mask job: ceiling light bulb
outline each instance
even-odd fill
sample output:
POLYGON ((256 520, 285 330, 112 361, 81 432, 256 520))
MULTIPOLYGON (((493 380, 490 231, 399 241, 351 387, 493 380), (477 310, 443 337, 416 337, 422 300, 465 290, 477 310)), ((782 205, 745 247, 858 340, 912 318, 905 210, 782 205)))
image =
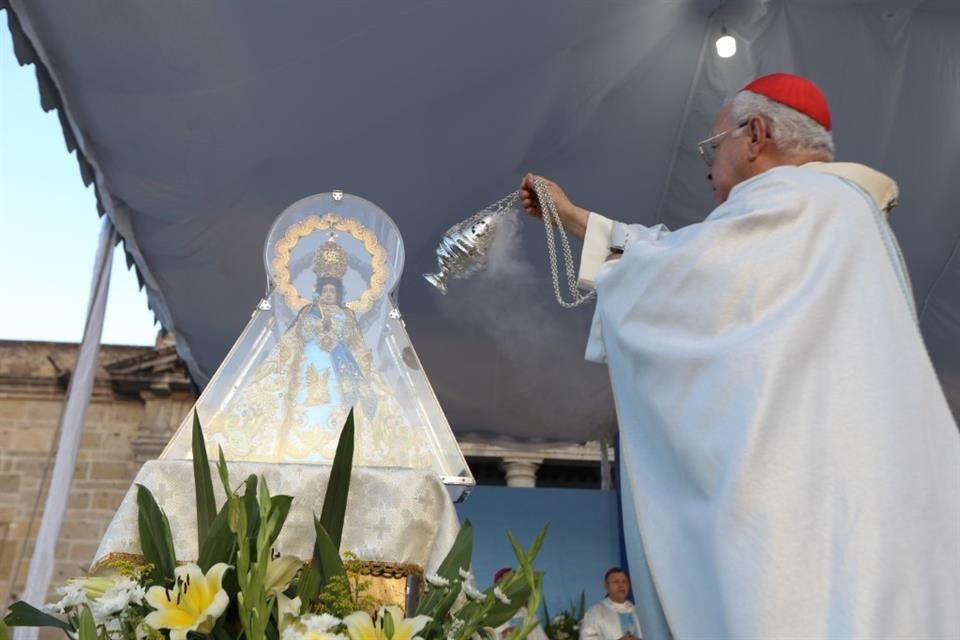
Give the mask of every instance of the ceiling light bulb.
POLYGON ((718 56, 722 58, 729 58, 735 55, 737 48, 736 41, 734 37, 726 33, 726 30, 724 29, 721 36, 716 41, 716 48, 718 56))

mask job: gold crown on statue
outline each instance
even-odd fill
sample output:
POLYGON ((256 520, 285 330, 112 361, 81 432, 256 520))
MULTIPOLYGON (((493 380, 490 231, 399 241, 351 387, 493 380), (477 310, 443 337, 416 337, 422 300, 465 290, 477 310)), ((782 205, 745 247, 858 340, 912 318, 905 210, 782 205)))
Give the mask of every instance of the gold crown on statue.
POLYGON ((313 270, 318 277, 334 277, 341 280, 347 272, 347 252, 336 242, 335 235, 331 233, 328 239, 317 252, 314 259, 313 270))

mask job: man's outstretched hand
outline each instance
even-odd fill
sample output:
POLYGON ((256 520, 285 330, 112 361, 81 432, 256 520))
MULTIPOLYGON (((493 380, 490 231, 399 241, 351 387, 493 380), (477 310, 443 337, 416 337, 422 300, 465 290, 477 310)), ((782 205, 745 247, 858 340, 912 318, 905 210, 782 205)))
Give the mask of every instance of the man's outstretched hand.
MULTIPOLYGON (((568 233, 582 239, 585 234, 589 215, 588 211, 572 203, 561 187, 554 182, 540 176, 544 183, 555 205, 563 226, 568 233)), ((533 181, 535 175, 527 174, 522 179, 519 191, 521 204, 526 212, 533 217, 542 218, 543 212, 536 194, 533 181)))

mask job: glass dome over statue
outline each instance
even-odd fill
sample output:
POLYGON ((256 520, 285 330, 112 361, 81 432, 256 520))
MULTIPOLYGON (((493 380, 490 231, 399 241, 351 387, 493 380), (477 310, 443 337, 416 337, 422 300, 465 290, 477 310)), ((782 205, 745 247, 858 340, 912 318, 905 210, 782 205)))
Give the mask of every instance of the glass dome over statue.
MULTIPOLYGON (((353 408, 356 427, 354 465, 434 469, 457 500, 474 481, 414 350, 391 296, 403 272, 403 242, 393 221, 375 205, 357 196, 335 192, 311 196, 295 203, 280 215, 268 235, 264 254, 271 290, 195 405, 212 458, 221 446, 227 459, 278 463, 329 464, 333 459, 338 437, 349 411, 353 408)), ((192 416, 185 420, 160 458, 190 458, 192 416)))

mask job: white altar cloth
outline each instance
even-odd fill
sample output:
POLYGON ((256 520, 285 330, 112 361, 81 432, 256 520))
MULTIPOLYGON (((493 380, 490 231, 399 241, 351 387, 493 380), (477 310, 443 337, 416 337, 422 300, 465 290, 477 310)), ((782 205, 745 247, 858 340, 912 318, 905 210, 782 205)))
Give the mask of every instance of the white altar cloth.
MULTIPOLYGON (((364 561, 417 565, 427 572, 434 572, 451 546, 459 530, 459 522, 445 486, 432 474, 424 470, 354 466, 352 473, 340 552, 351 552, 364 561)), ((197 556, 196 512, 192 460, 152 460, 143 465, 113 518, 98 548, 92 565, 95 569, 112 555, 123 554, 142 555, 137 526, 137 483, 149 489, 169 519, 177 561, 195 561, 197 556)), ((277 551, 307 560, 311 557, 314 540, 313 516, 321 512, 330 470, 330 466, 247 462, 228 462, 231 484, 237 488, 251 473, 265 478, 272 495, 285 494, 294 498, 287 520, 274 546, 277 551)), ((215 469, 211 466, 218 507, 223 504, 225 497, 215 469)))

